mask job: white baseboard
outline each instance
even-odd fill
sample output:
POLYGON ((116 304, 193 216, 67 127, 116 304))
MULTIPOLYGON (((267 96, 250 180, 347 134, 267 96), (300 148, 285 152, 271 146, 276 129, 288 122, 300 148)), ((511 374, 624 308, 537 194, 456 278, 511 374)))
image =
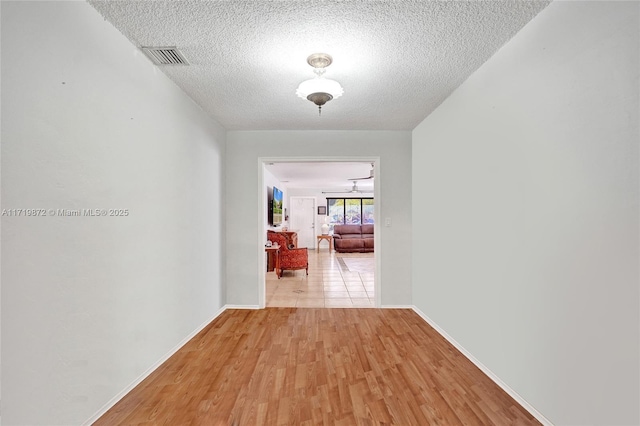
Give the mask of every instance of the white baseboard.
POLYGON ((468 359, 475 365, 495 383, 521 405, 526 410, 545 426, 553 426, 553 423, 538 411, 516 392, 505 383, 495 374, 485 366, 461 345, 418 308, 415 306, 410 307, 443 337, 464 355, 468 359))
POLYGON ((258 305, 237 305, 227 304, 224 306, 224 310, 231 309, 248 309, 255 310, 260 309, 262 308, 258 305))
POLYGON ((119 401, 145 379, 154 371, 180 349, 189 341, 226 310, 227 306, 226 305, 221 308, 210 318, 204 322, 186 337, 172 349, 143 373, 129 385, 115 396, 108 402, 97 412, 93 416, 83 423, 83 426, 88 426, 95 422, 119 401))
POLYGON ((385 309, 413 309, 416 307, 413 305, 381 305, 380 308, 385 309))

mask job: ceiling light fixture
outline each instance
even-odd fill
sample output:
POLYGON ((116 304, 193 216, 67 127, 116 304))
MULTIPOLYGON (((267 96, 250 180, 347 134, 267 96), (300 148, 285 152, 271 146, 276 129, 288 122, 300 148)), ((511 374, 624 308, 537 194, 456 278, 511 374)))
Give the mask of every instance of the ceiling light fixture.
POLYGON ((342 95, 344 91, 340 84, 337 81, 325 78, 324 75, 326 69, 332 62, 332 57, 324 53, 316 53, 311 55, 307 59, 307 63, 313 67, 316 75, 314 79, 307 80, 301 83, 297 89, 296 94, 301 98, 309 100, 319 107, 319 115, 321 115, 321 108, 325 103, 342 95))

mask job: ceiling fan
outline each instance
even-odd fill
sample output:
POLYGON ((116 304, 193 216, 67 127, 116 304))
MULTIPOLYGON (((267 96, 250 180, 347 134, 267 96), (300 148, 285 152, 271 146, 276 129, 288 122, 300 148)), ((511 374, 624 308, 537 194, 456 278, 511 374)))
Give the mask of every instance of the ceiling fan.
POLYGON ((356 181, 361 180, 374 179, 374 163, 371 163, 371 167, 370 174, 368 177, 354 178, 350 178, 347 180, 351 180, 356 181))
MULTIPOLYGON (((322 191, 323 194, 343 193, 370 193, 373 191, 367 191, 359 190, 357 186, 357 181, 354 181, 352 189, 347 191, 322 191)), ((353 179, 348 179, 351 180, 353 179)))

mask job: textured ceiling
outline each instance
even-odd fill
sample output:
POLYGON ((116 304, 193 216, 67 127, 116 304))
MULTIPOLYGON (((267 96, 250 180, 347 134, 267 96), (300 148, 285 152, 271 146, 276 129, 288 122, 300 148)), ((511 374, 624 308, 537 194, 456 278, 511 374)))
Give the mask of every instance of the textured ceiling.
POLYGON ((412 130, 472 73, 550 2, 528 1, 348 1, 201 1, 119 1, 88 1, 136 46, 177 46, 189 60, 191 66, 165 66, 161 69, 209 114, 228 130, 351 129, 364 130, 412 130), (317 106, 294 95, 299 83, 313 77, 312 69, 306 62, 307 55, 325 51, 333 56, 334 62, 327 70, 326 76, 341 82, 345 92, 343 96, 328 103, 319 118, 317 106))

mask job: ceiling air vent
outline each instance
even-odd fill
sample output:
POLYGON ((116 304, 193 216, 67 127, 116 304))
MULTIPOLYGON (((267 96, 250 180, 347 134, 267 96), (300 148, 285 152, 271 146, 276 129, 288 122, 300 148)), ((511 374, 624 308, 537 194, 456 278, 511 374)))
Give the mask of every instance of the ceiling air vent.
POLYGON ((170 46, 168 47, 142 47, 142 49, 151 59, 155 64, 160 65, 190 65, 182 53, 174 46, 170 46))

